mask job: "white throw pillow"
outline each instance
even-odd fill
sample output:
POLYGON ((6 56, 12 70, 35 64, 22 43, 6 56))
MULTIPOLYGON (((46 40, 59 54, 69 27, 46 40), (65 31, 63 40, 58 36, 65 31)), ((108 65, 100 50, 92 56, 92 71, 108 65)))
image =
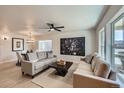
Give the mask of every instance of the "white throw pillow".
POLYGON ((48 58, 52 58, 53 57, 53 53, 48 53, 48 58))
POLYGON ((38 59, 41 59, 39 60, 44 59, 46 58, 46 52, 37 52, 38 59))
POLYGON ((33 53, 29 53, 27 54, 29 59, 29 61, 35 62, 33 61, 38 61, 38 58, 36 53, 35 52, 33 53))
POLYGON ((93 72, 97 63, 97 60, 101 57, 99 56, 93 56, 92 63, 91 64, 91 68, 93 72))

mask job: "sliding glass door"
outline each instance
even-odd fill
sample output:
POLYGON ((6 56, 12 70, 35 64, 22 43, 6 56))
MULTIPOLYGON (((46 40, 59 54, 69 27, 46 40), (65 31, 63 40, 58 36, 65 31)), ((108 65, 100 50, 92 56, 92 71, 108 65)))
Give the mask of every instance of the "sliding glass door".
POLYGON ((112 66, 116 71, 120 73, 124 73, 124 14, 122 15, 115 20, 112 24, 112 66))

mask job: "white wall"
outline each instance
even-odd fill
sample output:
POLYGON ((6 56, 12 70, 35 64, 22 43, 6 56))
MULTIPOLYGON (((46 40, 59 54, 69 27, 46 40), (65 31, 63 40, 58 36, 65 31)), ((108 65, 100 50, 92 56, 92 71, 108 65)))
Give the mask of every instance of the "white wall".
MULTIPOLYGON (((15 61, 17 59, 16 54, 15 52, 12 52, 12 37, 19 38, 23 38, 24 40, 25 41, 26 41, 27 37, 25 36, 12 33, 10 33, 8 34, 9 38, 8 40, 4 40, 0 39, 0 63, 3 62, 8 62, 15 61)), ((27 47, 26 42, 23 43, 25 43, 24 46, 25 44, 24 49, 27 50, 27 47)), ((1 36, 2 31, 0 34, 0 38, 1 36)))
POLYGON ((103 18, 99 24, 97 28, 97 32, 98 31, 108 23, 112 18, 113 16, 114 18, 114 15, 118 12, 121 7, 122 9, 122 5, 111 5, 109 9, 107 11, 103 18))
POLYGON ((60 55, 60 38, 76 37, 83 37, 84 35, 85 39, 85 53, 86 55, 94 52, 95 50, 95 31, 77 31, 73 32, 75 31, 72 32, 68 31, 70 32, 65 32, 66 31, 62 32, 58 32, 54 33, 55 32, 50 32, 47 34, 35 37, 35 40, 37 40, 36 45, 37 45, 36 48, 37 50, 38 46, 38 40, 52 40, 52 44, 53 42, 52 46, 53 50, 53 54, 57 55, 58 60, 63 59, 68 61, 79 62, 80 58, 81 58, 80 56, 64 55, 60 55))
MULTIPOLYGON (((117 5, 115 6, 110 6, 110 7, 101 21, 98 26, 96 30, 96 48, 98 51, 98 44, 99 46, 98 41, 99 41, 98 38, 98 33, 102 28, 106 26, 107 23, 108 25, 108 22, 113 18, 111 17, 115 17, 114 16, 119 10, 122 6, 117 5)), ((107 32, 109 33, 108 30, 107 32)))
POLYGON ((102 20, 99 24, 96 31, 96 48, 97 52, 99 49, 98 48, 99 43, 98 40, 99 42, 98 34, 99 36, 99 31, 104 27, 105 27, 106 35, 106 58, 107 62, 111 63, 111 22, 113 22, 120 14, 124 12, 124 10, 120 8, 124 7, 120 5, 116 5, 114 6, 113 4, 112 7, 111 5, 109 9, 102 20))

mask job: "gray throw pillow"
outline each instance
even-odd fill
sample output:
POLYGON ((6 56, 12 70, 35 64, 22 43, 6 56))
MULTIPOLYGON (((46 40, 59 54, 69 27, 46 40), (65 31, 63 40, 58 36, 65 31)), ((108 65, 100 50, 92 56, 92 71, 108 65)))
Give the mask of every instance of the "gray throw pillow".
POLYGON ((108 79, 116 81, 116 72, 112 70, 111 70, 109 75, 108 78, 108 79))
POLYGON ((29 61, 34 61, 32 62, 37 61, 38 61, 38 58, 35 52, 31 53, 29 53, 27 54, 29 59, 29 61))
POLYGON ((91 64, 93 57, 92 55, 87 55, 85 58, 85 62, 89 64, 91 64))

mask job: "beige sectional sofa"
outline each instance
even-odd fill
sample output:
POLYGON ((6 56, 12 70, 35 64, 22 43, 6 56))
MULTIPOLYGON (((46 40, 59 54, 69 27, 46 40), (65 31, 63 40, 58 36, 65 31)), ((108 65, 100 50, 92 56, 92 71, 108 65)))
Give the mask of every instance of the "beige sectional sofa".
POLYGON ((112 71, 110 65, 106 63, 106 61, 102 59, 102 58, 97 55, 92 55, 88 56, 89 57, 82 59, 84 60, 80 62, 77 69, 76 70, 73 75, 73 87, 76 88, 117 88, 121 86, 116 82, 116 73, 112 71))
POLYGON ((22 57, 21 65, 21 69, 23 74, 27 74, 32 76, 33 79, 34 76, 35 75, 41 71, 49 67, 47 66, 52 63, 57 61, 57 58, 52 56, 52 54, 49 54, 47 59, 46 52, 35 52, 33 53, 28 53, 27 56, 28 56, 28 60, 26 60, 23 58, 22 57))

